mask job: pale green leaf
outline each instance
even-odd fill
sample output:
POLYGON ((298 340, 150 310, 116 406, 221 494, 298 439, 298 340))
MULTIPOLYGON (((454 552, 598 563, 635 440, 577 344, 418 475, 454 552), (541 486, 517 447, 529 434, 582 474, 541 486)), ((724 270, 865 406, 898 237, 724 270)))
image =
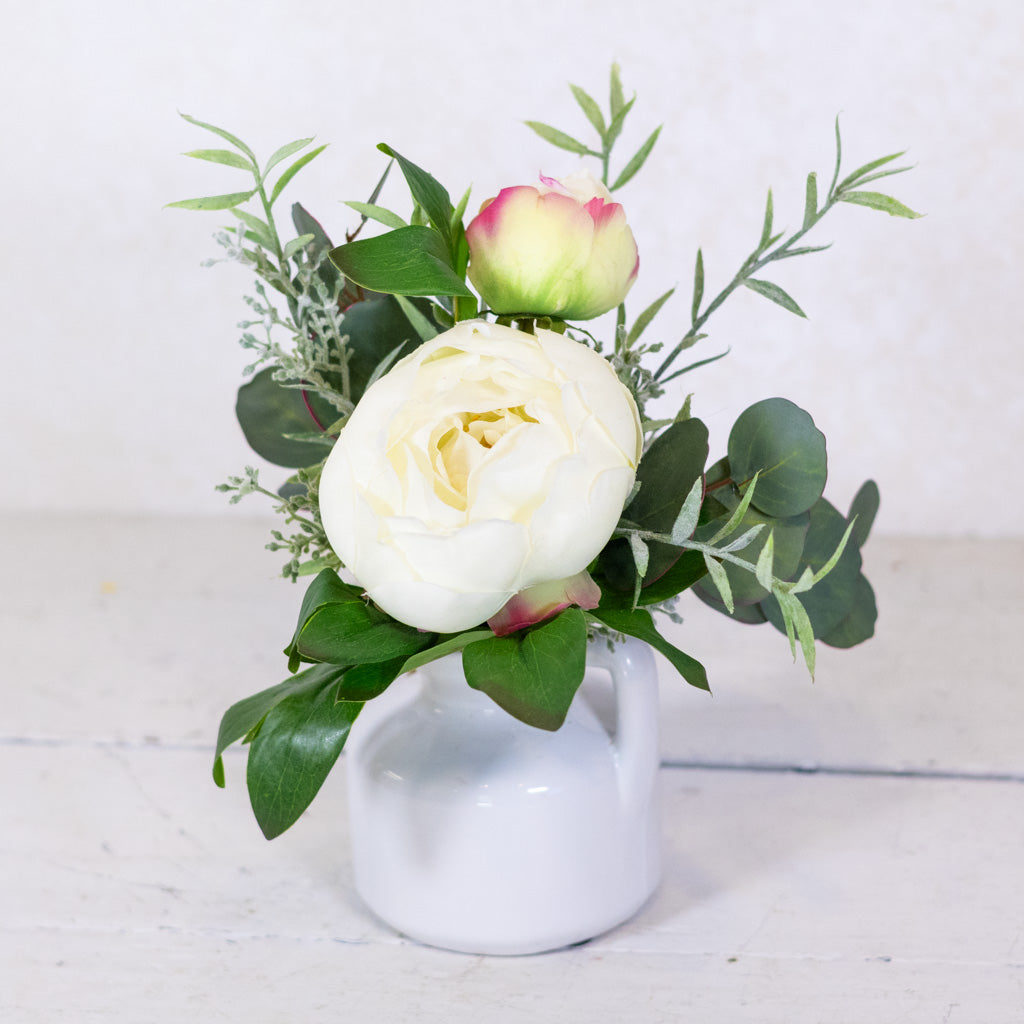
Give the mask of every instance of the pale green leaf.
POLYGON ((762 531, 765 527, 765 523, 759 523, 746 530, 740 537, 717 549, 724 553, 731 553, 742 550, 751 544, 762 531))
MULTIPOLYGON (((852 172, 838 184, 838 191, 842 191, 856 184, 863 184, 862 179, 878 168, 902 156, 907 151, 901 151, 874 160, 852 172)), ((898 170, 890 173, 899 173, 898 170)))
POLYGON ((919 218, 924 215, 914 211, 894 198, 877 192, 870 192, 859 191, 840 194, 839 201, 863 206, 890 214, 888 215, 909 219, 919 218))
POLYGON ((812 171, 807 177, 805 193, 805 207, 802 228, 806 232, 814 223, 817 216, 817 175, 812 171))
POLYGON ((758 582, 761 586, 770 591, 772 587, 774 556, 774 534, 770 532, 758 558, 755 569, 755 575, 758 582))
POLYGON ((278 179, 272 191, 269 201, 271 206, 286 186, 299 171, 327 148, 327 143, 310 151, 305 154, 287 168, 278 179))
POLYGON ((372 203, 356 201, 344 201, 346 205, 361 214, 364 218, 373 220, 393 229, 407 226, 406 221, 399 215, 385 208, 372 203))
POLYGON ((209 131, 219 136, 245 154, 250 160, 253 168, 258 166, 255 155, 251 149, 236 136, 225 130, 208 123, 199 120, 187 114, 179 114, 183 119, 194 125, 209 131))
POLYGON ((730 614, 735 610, 730 586, 725 568, 717 561, 705 552, 704 559, 708 572, 720 595, 722 600, 730 614))
POLYGON ((702 250, 699 248, 697 253, 694 276, 693 296, 691 307, 691 323, 695 326, 698 319, 700 305, 703 297, 704 287, 704 268, 702 250))
POLYGON ((561 149, 581 155, 600 156, 585 145, 567 134, 544 123, 532 121, 523 122, 547 142, 561 149))
POLYGON ((751 480, 742 496, 741 500, 724 526, 711 537, 708 543, 713 546, 736 530, 746 513, 754 496, 755 491, 759 476, 758 471, 751 480))
POLYGON ((597 102, 584 90, 578 86, 570 83, 570 89, 587 118, 601 137, 605 136, 606 127, 603 115, 597 102))
POLYGON ((182 200, 166 204, 167 207, 194 210, 214 211, 230 209, 248 200, 255 194, 255 189, 250 191, 182 200))
POLYGON ((659 136, 662 126, 658 126, 652 133, 628 162, 610 188, 613 192, 622 187, 632 179, 645 163, 659 136))
POLYGON ((429 320, 406 296, 395 294, 395 298, 421 341, 426 342, 437 336, 437 330, 429 320))
POLYGON ((854 527, 856 520, 849 523, 840 541, 835 550, 828 560, 815 574, 812 582, 817 583, 827 575, 837 563, 843 552, 846 546, 854 527))
POLYGON ((315 235, 311 234, 305 234, 291 240, 284 246, 283 253, 285 259, 288 260, 296 253, 307 245, 315 240, 315 235))
POLYGON ((264 178, 269 174, 270 170, 282 161, 302 149, 314 140, 314 136, 308 138, 296 140, 281 147, 272 154, 265 167, 263 173, 264 178))
POLYGON ((798 316, 806 318, 806 315, 794 300, 780 287, 773 283, 756 279, 748 279, 743 282, 747 287, 798 316))
POLYGON ((255 167, 250 161, 240 154, 229 150, 217 149, 201 149, 183 153, 185 156, 246 170, 254 171, 255 167))
POLYGON ((610 73, 610 111, 613 118, 617 117, 623 109, 625 105, 624 93, 622 85, 619 65, 616 63, 612 63, 610 73))
POLYGON ((238 208, 235 208, 230 212, 248 227, 247 238, 251 232, 254 241, 271 251, 275 248, 269 225, 263 220, 248 212, 238 208))
POLYGON ((666 302, 674 293, 674 288, 666 292, 647 307, 637 318, 627 335, 626 341, 627 347, 632 345, 641 335, 666 302))
POLYGON ((760 253, 767 249, 771 243, 773 222, 773 198, 772 189, 768 190, 764 219, 761 237, 759 242, 757 251, 760 253))
POLYGON ((686 540, 692 536, 697 525, 704 491, 704 483, 702 475, 695 481, 682 506, 671 531, 671 540, 674 545, 679 546, 686 540))

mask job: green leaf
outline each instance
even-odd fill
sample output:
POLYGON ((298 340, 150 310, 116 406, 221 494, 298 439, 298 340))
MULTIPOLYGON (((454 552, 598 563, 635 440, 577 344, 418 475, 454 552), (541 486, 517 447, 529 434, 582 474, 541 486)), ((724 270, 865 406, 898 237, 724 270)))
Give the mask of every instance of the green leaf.
POLYGON ((298 251, 303 249, 309 244, 315 241, 315 236, 312 234, 305 234, 297 237, 291 240, 284 246, 283 253, 285 260, 291 259, 298 251))
POLYGON ((665 657, 689 684, 706 691, 710 690, 705 668, 701 663, 676 647, 663 637, 655 626, 650 611, 640 608, 631 611, 614 608, 605 608, 600 606, 589 614, 614 630, 644 641, 665 657))
POLYGON ((704 480, 699 476, 694 482, 688 495, 682 506, 671 531, 672 542, 677 545, 681 545, 692 536, 698 522, 704 490, 704 480))
POLYGON ((494 637, 469 644, 463 651, 463 665, 469 685, 488 694, 505 711, 527 724, 553 732, 562 725, 585 672, 587 632, 586 620, 580 608, 570 608, 537 627, 505 637, 494 637))
POLYGON ((772 586, 774 563, 774 532, 769 532, 757 560, 755 570, 755 576, 758 582, 766 591, 770 591, 772 586))
POLYGON ((220 149, 202 149, 186 152, 182 155, 190 157, 254 172, 256 168, 247 158, 233 151, 220 149))
POLYGON ((525 121, 524 123, 543 139, 556 147, 581 155, 601 156, 571 136, 544 123, 533 121, 525 121))
POLYGON ((269 199, 270 206, 274 203, 283 190, 299 171, 314 159, 327 148, 327 143, 314 149, 305 154, 286 169, 278 179, 274 186, 269 199))
POLYGON ((810 172, 807 177, 805 195, 805 207, 802 228, 806 232, 814 223, 817 217, 817 178, 815 172, 810 172))
POLYGON ((401 228, 407 226, 406 221, 400 216, 392 211, 374 204, 355 201, 345 201, 345 204, 360 214, 365 218, 374 220, 392 229, 401 228))
POLYGON ((852 502, 846 519, 851 522, 856 520, 853 530, 852 542, 861 548, 866 542, 880 506, 880 496, 877 484, 872 480, 868 480, 859 489, 852 502))
POLYGON ((901 151, 874 160, 852 172, 838 184, 837 191, 842 191, 856 184, 862 183, 861 179, 877 169, 889 163, 903 155, 907 151, 901 151))
POLYGON ((238 219, 245 224, 255 239, 264 249, 273 250, 274 244, 269 226, 266 222, 252 214, 235 207, 231 212, 238 219))
POLYGON ((798 316, 806 318, 806 315, 798 305, 782 288, 775 284, 767 281, 750 278, 743 281, 744 285, 754 291, 798 316))
POLYGON ((792 594, 778 592, 777 597, 783 613, 788 638, 795 657, 795 641, 799 642, 808 670, 812 678, 814 677, 816 653, 814 645, 815 635, 806 611, 800 600, 792 594))
POLYGON ((305 400, 301 389, 284 387, 273 379, 274 369, 268 367, 256 374, 250 381, 239 388, 235 409, 239 424, 250 447, 263 458, 276 465, 292 468, 302 468, 318 462, 322 457, 307 441, 288 440, 288 435, 304 434, 316 430, 337 418, 338 413, 322 399, 308 393, 305 400), (317 412, 321 418, 319 424, 314 416, 317 412))
POLYGON ((632 108, 636 99, 635 94, 629 101, 623 104, 620 108, 613 116, 609 124, 607 133, 604 139, 604 145, 606 149, 610 151, 621 132, 625 120, 632 108))
POLYGON ((705 552, 704 559, 708 574, 728 612, 732 613, 735 605, 732 595, 731 586, 724 566, 718 561, 705 552))
POLYGON ((865 641, 873 636, 878 615, 874 592, 869 582, 863 574, 859 574, 854 581, 851 612, 838 624, 820 638, 826 645, 838 648, 847 649, 865 641))
POLYGON ((451 267, 448 250, 443 238, 435 229, 424 226, 410 225, 373 238, 354 241, 331 250, 330 259, 349 279, 362 286, 379 292, 416 296, 433 296, 452 295, 474 297, 472 293, 451 267))
POLYGON ((715 594, 712 590, 694 586, 693 592, 703 603, 718 612, 742 624, 757 625, 763 624, 768 621, 759 604, 747 605, 737 604, 731 612, 727 609, 725 605, 715 594))
POLYGON ((771 244, 773 220, 773 198, 772 191, 770 188, 768 192, 765 212, 761 237, 757 249, 758 253, 762 252, 771 244))
POLYGON ((691 309, 691 323, 695 326, 698 319, 700 305, 703 297, 704 289, 704 267, 703 263, 702 250, 698 248, 696 259, 694 278, 693 295, 691 309))
POLYGON ((837 115, 835 121, 836 159, 834 169, 834 173, 831 182, 829 192, 830 198, 835 192, 841 166, 842 152, 841 138, 839 124, 839 116, 837 115))
POLYGON ((236 702, 223 715, 220 723, 215 751, 214 770, 214 779, 218 786, 224 787, 222 755, 227 748, 255 729, 273 707, 290 695, 312 690, 318 690, 326 684, 339 682, 345 670, 335 666, 317 665, 290 677, 283 682, 236 702))
POLYGON ((179 114, 183 119, 192 124, 214 133, 237 148, 249 158, 254 169, 258 166, 255 155, 251 149, 236 136, 223 129, 197 119, 187 114, 179 114))
POLYGON ((278 703, 268 714, 250 747, 247 768, 247 784, 253 810, 264 836, 270 840, 287 830, 309 806, 339 756, 362 704, 335 701, 336 686, 327 684, 317 689, 295 693, 278 703))
POLYGON ((822 494, 827 476, 826 444, 824 436, 816 427, 810 415, 788 400, 781 398, 770 398, 754 404, 742 413, 732 428, 728 443, 728 458, 733 478, 738 481, 749 480, 759 473, 754 505, 767 515, 780 518, 797 515, 812 507, 822 494))
POLYGON ((264 179, 269 174, 270 170, 282 161, 305 147, 314 140, 314 136, 308 138, 296 140, 281 147, 274 152, 269 159, 264 169, 263 174, 264 179))
POLYGON ((470 644, 493 637, 495 633, 487 628, 466 631, 442 638, 439 642, 408 658, 402 667, 403 673, 412 671, 448 655, 462 650, 470 644))
POLYGON ((625 105, 624 93, 621 81, 620 69, 618 64, 613 62, 610 71, 610 111, 613 118, 619 115, 625 105))
POLYGON ((381 143, 377 148, 397 161, 413 197, 426 213, 431 223, 443 239, 447 251, 454 257, 453 245, 452 215, 454 209, 447 191, 433 176, 401 155, 386 144, 381 143))
POLYGON ((627 335, 626 340, 627 347, 635 343, 666 302, 674 294, 675 288, 669 290, 648 306, 637 318, 627 335))
POLYGON ((405 656, 400 656, 388 661, 356 665, 345 670, 334 698, 338 701, 364 703, 381 695, 404 670, 405 656))
MULTIPOLYGON (((289 664, 295 664, 296 658, 333 664, 352 665, 390 661, 399 657, 406 658, 431 644, 436 636, 398 622, 364 599, 359 588, 342 585, 343 589, 332 587, 334 598, 320 601, 300 621, 292 640, 285 653, 289 655, 289 664)), ((328 574, 337 576, 327 569, 311 584, 310 591, 328 574)))
POLYGON ((891 197, 875 192, 856 191, 843 193, 838 197, 840 201, 862 206, 888 213, 889 215, 908 219, 915 219, 923 216, 891 197))
POLYGON ((606 127, 603 115, 597 102, 584 90, 578 86, 570 83, 570 89, 587 118, 601 137, 605 136, 606 127))
POLYGON ((165 208, 179 208, 193 210, 212 211, 230 209, 243 203, 249 199, 255 194, 255 190, 182 200, 168 203, 165 208))
POLYGON ((396 295, 395 298, 409 322, 421 341, 428 341, 437 336, 438 331, 432 322, 414 305, 410 299, 402 295, 396 295))
POLYGON ((662 126, 658 126, 647 139, 622 170, 609 191, 614 191, 622 187, 636 175, 646 161, 658 138, 662 126))

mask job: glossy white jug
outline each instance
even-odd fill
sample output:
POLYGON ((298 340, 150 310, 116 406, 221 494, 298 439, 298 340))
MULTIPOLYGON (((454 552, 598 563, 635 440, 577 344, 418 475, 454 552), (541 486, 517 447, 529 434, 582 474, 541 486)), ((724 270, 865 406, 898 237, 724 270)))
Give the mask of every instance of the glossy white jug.
POLYGON ((609 670, 614 684, 616 712, 614 735, 608 733, 582 694, 578 694, 560 731, 548 732, 520 723, 466 683, 459 653, 421 668, 422 689, 418 697, 377 723, 346 755, 355 884, 368 907, 397 930, 427 944, 471 953, 522 954, 554 949, 591 938, 630 918, 655 891, 660 874, 660 811, 658 793, 657 679, 650 648, 631 638, 611 651, 603 639, 590 644, 587 666, 609 670))

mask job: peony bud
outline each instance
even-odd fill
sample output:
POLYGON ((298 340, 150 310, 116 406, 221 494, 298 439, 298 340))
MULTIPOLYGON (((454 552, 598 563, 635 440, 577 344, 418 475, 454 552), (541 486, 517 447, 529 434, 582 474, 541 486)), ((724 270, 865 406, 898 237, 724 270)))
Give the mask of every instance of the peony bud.
POLYGON ((618 305, 632 286, 638 271, 637 247, 621 205, 615 202, 603 184, 584 170, 560 180, 542 177, 540 185, 503 188, 497 197, 486 202, 465 232, 470 251, 469 278, 486 304, 498 314, 524 314, 582 320, 597 317, 618 305))

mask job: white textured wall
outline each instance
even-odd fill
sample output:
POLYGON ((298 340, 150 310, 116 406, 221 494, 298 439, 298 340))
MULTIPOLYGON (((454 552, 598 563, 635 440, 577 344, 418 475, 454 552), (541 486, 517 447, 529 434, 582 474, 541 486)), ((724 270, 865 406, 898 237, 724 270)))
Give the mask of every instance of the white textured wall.
POLYGON ((5 368, 0 383, 5 507, 235 514, 211 486, 252 459, 233 420, 233 398, 246 357, 235 344, 247 274, 235 267, 199 268, 221 216, 160 209, 170 199, 236 188, 237 173, 176 155, 214 142, 175 116, 178 109, 233 129, 264 155, 286 139, 313 133, 332 147, 299 178, 292 191, 338 236, 350 221, 338 199, 364 198, 382 164, 372 145, 386 139, 439 176, 455 194, 472 181, 477 202, 502 186, 573 166, 517 123, 530 117, 587 130, 564 83, 569 79, 603 95, 609 61, 619 59, 627 87, 641 94, 626 142, 636 144, 658 121, 666 124, 650 168, 621 194, 641 246, 642 274, 631 301, 633 311, 675 282, 686 292, 657 322, 669 338, 684 331, 694 250, 703 245, 710 289, 724 284, 757 236, 766 186, 774 185, 779 221, 797 225, 807 170, 830 177, 833 117, 840 110, 849 165, 907 146, 917 170, 892 182, 894 194, 929 216, 913 223, 842 206, 817 231, 834 249, 790 264, 776 276, 811 315, 802 322, 748 292, 735 297, 714 320, 701 354, 732 345, 730 358, 690 377, 695 412, 710 422, 715 457, 737 412, 756 399, 782 393, 808 408, 829 437, 833 496, 843 506, 864 476, 874 475, 883 489, 882 529, 890 533, 1021 534, 1022 485, 1014 457, 1024 443, 1024 360, 1020 343, 1018 236, 1024 224, 1020 162, 1024 152, 1024 7, 1016 0, 721 3, 572 0, 493 5, 462 2, 186 0, 161 5, 115 0, 43 0, 6 10, 0 88, 3 103, 2 274, 5 368))

